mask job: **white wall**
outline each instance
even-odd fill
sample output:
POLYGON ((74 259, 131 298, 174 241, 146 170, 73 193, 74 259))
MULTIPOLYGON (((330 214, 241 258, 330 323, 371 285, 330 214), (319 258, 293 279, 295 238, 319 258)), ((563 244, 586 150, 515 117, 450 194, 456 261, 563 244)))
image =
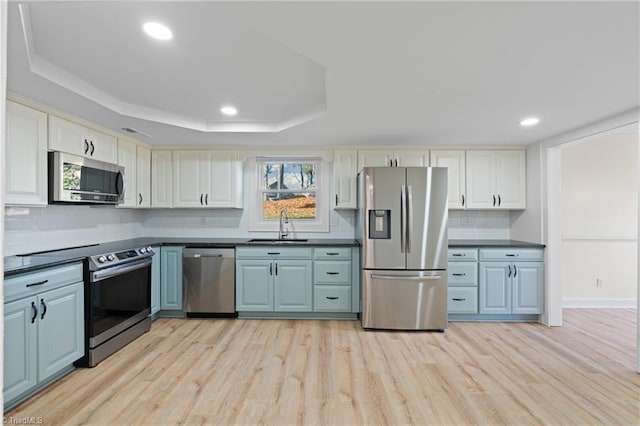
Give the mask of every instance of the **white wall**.
POLYGON ((638 139, 635 133, 616 133, 608 132, 579 140, 561 147, 561 196, 563 305, 570 307, 603 307, 616 306, 635 307, 637 295, 637 233, 638 201, 636 196, 638 189, 638 139))

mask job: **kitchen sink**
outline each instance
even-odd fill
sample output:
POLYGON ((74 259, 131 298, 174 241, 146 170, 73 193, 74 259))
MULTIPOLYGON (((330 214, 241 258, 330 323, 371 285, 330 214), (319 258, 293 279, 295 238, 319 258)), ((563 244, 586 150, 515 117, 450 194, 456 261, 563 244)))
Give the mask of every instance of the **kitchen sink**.
POLYGON ((251 239, 247 241, 250 243, 271 243, 280 244, 285 243, 283 244, 292 243, 306 242, 309 240, 305 239, 251 239))

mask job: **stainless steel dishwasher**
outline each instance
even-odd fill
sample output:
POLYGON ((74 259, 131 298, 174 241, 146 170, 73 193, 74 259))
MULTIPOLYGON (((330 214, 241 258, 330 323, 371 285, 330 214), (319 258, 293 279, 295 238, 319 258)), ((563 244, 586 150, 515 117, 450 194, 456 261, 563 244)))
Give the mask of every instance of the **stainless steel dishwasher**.
POLYGON ((185 248, 183 254, 183 309, 187 316, 236 316, 235 303, 235 248, 185 248))

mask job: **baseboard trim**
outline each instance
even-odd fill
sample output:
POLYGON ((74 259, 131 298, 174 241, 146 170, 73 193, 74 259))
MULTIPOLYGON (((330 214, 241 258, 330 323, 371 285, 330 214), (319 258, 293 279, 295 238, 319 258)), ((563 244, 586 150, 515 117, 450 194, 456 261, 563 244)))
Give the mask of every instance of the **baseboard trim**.
POLYGON ((566 308, 637 308, 637 299, 610 298, 604 299, 574 298, 565 298, 563 301, 563 307, 566 308))

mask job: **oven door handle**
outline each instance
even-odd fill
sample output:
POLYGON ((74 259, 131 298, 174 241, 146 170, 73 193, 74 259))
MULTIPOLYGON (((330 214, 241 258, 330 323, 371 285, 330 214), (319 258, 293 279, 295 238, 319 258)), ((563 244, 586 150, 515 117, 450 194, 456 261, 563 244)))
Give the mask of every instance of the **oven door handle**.
POLYGON ((96 271, 91 274, 90 278, 91 282, 96 282, 129 272, 139 269, 147 267, 152 263, 152 259, 146 259, 143 261, 134 263, 96 271))

